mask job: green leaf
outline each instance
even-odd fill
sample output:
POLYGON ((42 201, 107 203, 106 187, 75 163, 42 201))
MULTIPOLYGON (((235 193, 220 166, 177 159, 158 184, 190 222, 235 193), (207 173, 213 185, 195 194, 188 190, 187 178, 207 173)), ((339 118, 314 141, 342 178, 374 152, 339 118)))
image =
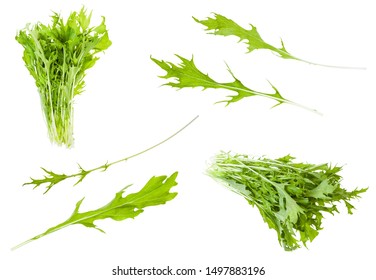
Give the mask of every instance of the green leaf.
POLYGON ((52 171, 50 171, 44 168, 40 168, 45 172, 45 176, 41 179, 37 179, 31 178, 30 177, 31 181, 23 184, 23 186, 28 185, 34 185, 34 188, 36 188, 42 185, 46 184, 46 192, 55 185, 64 180, 70 177, 68 176, 70 175, 62 174, 58 174, 52 171))
POLYGON ((166 75, 159 77, 167 79, 172 78, 177 79, 177 82, 169 82, 165 84, 179 89, 187 87, 203 87, 203 89, 212 88, 220 88, 220 85, 212 79, 206 74, 202 73, 196 66, 194 62, 193 58, 190 60, 178 55, 176 55, 181 61, 181 63, 177 65, 169 62, 161 61, 156 60, 158 59, 151 58, 154 62, 167 72, 166 75))
POLYGON ((333 193, 338 186, 339 185, 336 185, 330 184, 328 179, 325 179, 315 188, 307 192, 306 195, 309 197, 324 199, 329 197, 326 195, 333 193))
MULTIPOLYGON (((92 10, 87 16, 87 12, 85 8, 83 6, 78 15, 78 19, 77 21, 83 30, 87 30, 90 24, 91 17, 92 15, 92 10)), ((76 17, 74 16, 72 18, 73 23, 74 22, 76 22, 74 18, 76 17)), ((75 14, 71 14, 73 15, 75 14)))
POLYGON ((275 160, 266 158, 253 158, 247 155, 224 153, 219 153, 212 164, 208 169, 208 175, 225 185, 230 190, 244 197, 250 205, 257 207, 261 215, 270 228, 276 231, 279 242, 286 251, 294 250, 314 240, 322 229, 323 212, 333 214, 338 211, 336 202, 343 202, 347 208, 349 214, 353 213, 354 206, 350 204, 349 200, 356 198, 367 190, 366 188, 349 192, 340 187, 341 176, 337 173, 342 169, 325 164, 316 165, 305 163, 295 163, 293 157, 289 155, 275 160))
POLYGON ((214 13, 214 17, 209 17, 204 20, 199 20, 193 17, 196 22, 201 24, 205 26, 209 34, 224 36, 235 36, 239 38, 239 42, 244 41, 246 44, 248 49, 248 53, 258 50, 264 49, 269 50, 273 52, 282 58, 287 59, 292 59, 315 65, 338 68, 360 69, 364 70, 365 68, 361 67, 357 67, 335 66, 315 63, 302 59, 296 57, 290 54, 286 49, 281 38, 281 47, 276 47, 264 41, 259 33, 257 29, 254 25, 250 24, 251 29, 246 29, 242 27, 232 20, 227 18, 222 15, 214 13))
POLYGON ((199 20, 194 18, 195 21, 205 26, 207 31, 212 34, 216 35, 227 36, 234 36, 238 37, 241 41, 245 41, 248 46, 248 52, 261 49, 268 49, 280 55, 281 57, 291 59, 297 59, 289 54, 284 47, 282 43, 282 48, 277 48, 265 42, 261 37, 256 27, 251 24, 251 29, 248 30, 243 28, 232 20, 225 17, 219 14, 214 14, 214 18, 210 18, 210 17, 205 20, 199 20))
POLYGON ((102 20, 101 24, 93 29, 93 30, 99 34, 107 33, 107 28, 105 24, 105 18, 106 17, 102 16, 102 20))
POLYGON ((95 210, 84 212, 80 212, 80 209, 83 199, 77 202, 76 206, 71 216, 65 221, 55 226, 50 228, 43 233, 36 236, 16 246, 12 249, 16 249, 30 242, 62 229, 68 226, 80 224, 86 227, 93 228, 98 230, 104 232, 102 229, 98 228, 95 222, 101 220, 109 218, 117 221, 121 221, 130 218, 134 218, 143 212, 145 207, 160 205, 164 204, 174 198, 178 194, 175 192, 170 192, 171 188, 177 185, 176 178, 179 173, 175 172, 170 177, 164 176, 152 177, 140 191, 128 195, 124 197, 124 194, 127 187, 119 191, 109 203, 95 210))
POLYGON ((201 87, 204 89, 223 89, 235 92, 235 94, 227 97, 229 99, 218 102, 224 102, 228 105, 239 101, 246 97, 259 96, 272 99, 278 103, 274 107, 283 103, 295 105, 311 111, 317 113, 317 111, 291 101, 283 97, 277 89, 273 86, 274 93, 265 93, 254 90, 247 87, 236 77, 228 66, 228 70, 233 80, 232 82, 224 82, 226 83, 217 82, 208 75, 199 70, 195 64, 193 57, 190 60, 178 55, 175 55, 182 61, 178 64, 175 64, 161 60, 156 59, 151 57, 151 60, 155 62, 159 67, 166 71, 166 74, 159 77, 161 78, 173 80, 163 84, 179 89, 201 87))
POLYGON ((42 185, 46 185, 46 189, 44 193, 46 193, 53 187, 59 183, 67 179, 74 178, 79 178, 74 185, 75 186, 83 181, 86 177, 88 175, 96 171, 100 171, 104 172, 110 167, 121 162, 129 161, 128 160, 141 155, 161 145, 174 137, 181 132, 197 119, 200 116, 197 116, 177 131, 168 137, 154 145, 147 148, 132 155, 122 158, 118 160, 106 163, 90 169, 85 170, 79 163, 78 166, 78 170, 76 173, 66 174, 62 173, 62 174, 50 171, 44 168, 40 168, 45 172, 43 178, 41 179, 30 178, 32 181, 23 184, 23 186, 28 185, 32 185, 36 188, 42 185))
POLYGON ((95 49, 98 51, 103 51, 109 48, 112 44, 112 43, 109 38, 108 35, 108 33, 107 33, 103 35, 100 39, 98 43, 96 44, 95 49))
POLYGON ((303 210, 291 196, 283 189, 278 189, 279 201, 279 209, 280 209, 276 214, 279 220, 283 221, 284 222, 288 220, 292 223, 296 223, 298 219, 299 215, 299 214, 303 212, 303 210))

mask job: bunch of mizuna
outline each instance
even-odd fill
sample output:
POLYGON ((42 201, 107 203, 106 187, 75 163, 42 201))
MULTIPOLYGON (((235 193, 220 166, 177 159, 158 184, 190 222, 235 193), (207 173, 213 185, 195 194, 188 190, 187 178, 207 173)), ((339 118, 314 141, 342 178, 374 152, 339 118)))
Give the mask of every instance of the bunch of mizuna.
MULTIPOLYGON (((207 170, 207 174, 247 200, 250 205, 257 207, 261 215, 270 228, 277 232, 278 240, 285 250, 294 250, 314 239, 322 228, 322 220, 325 212, 332 214, 338 211, 337 204, 343 201, 350 215, 355 207, 349 202, 368 189, 348 191, 341 187, 340 167, 323 164, 296 163, 290 155, 275 160, 222 152, 217 155, 207 170)), ((16 35, 16 39, 24 48, 23 59, 30 74, 34 77, 40 96, 43 111, 51 142, 69 147, 73 145, 73 101, 75 96, 83 91, 85 71, 93 66, 99 58, 97 54, 104 51, 112 44, 109 39, 104 16, 101 25, 89 28, 91 16, 83 7, 78 13, 72 12, 66 22, 56 12, 52 17, 52 24, 47 26, 40 23, 33 26, 28 25, 16 35)), ((44 232, 14 247, 14 249, 71 225, 79 224, 102 231, 94 221, 108 218, 119 221, 129 218, 134 218, 143 212, 145 207, 163 204, 173 199, 177 194, 170 189, 177 185, 176 178, 178 173, 174 172, 171 176, 152 176, 140 191, 124 196, 126 188, 121 189, 109 203, 95 210, 80 212, 83 199, 79 200, 69 218, 44 232)), ((150 58, 167 73, 160 78, 172 79, 165 84, 178 89, 200 87, 204 89, 224 89, 233 92, 224 102, 228 105, 239 101, 246 97, 259 96, 272 99, 279 105, 285 103, 299 106, 317 113, 317 111, 296 103, 282 96, 272 84, 273 93, 266 93, 251 89, 242 83, 227 66, 229 72, 232 78, 231 82, 218 82, 197 68, 193 60, 177 55, 181 62, 178 64, 150 58)), ((260 49, 268 49, 284 59, 292 59, 316 65, 336 67, 309 62, 291 55, 286 49, 283 42, 280 48, 270 45, 262 39, 255 26, 248 30, 219 14, 215 14, 213 18, 203 20, 193 19, 215 35, 236 36, 247 44, 249 52, 260 49)), ((79 164, 77 172, 70 174, 59 173, 43 168, 44 178, 33 178, 23 185, 46 186, 45 192, 66 179, 76 179, 75 185, 79 184, 91 173, 97 171, 105 171, 114 164, 127 161, 161 145, 179 133, 194 121, 197 117, 166 139, 136 154, 89 169, 85 169, 79 164)))
POLYGON ((85 84, 84 79, 86 70, 94 66, 96 62, 99 58, 97 54, 109 48, 112 44, 109 38, 104 16, 101 24, 95 27, 90 27, 91 13, 89 15, 83 7, 79 12, 72 12, 65 23, 61 16, 56 13, 51 17, 52 21, 51 25, 46 25, 38 23, 33 26, 28 25, 16 35, 16 39, 24 48, 23 59, 27 68, 34 79, 39 92, 43 114, 47 125, 49 138, 51 142, 69 147, 73 146, 73 111, 74 97, 83 92, 85 84))
POLYGON ((299 248, 302 242, 305 246, 308 241, 312 241, 319 233, 322 228, 323 213, 327 212, 331 214, 338 212, 337 203, 343 201, 350 215, 354 207, 349 201, 357 197, 367 189, 356 190, 349 192, 342 188, 340 184, 342 177, 338 174, 342 169, 336 166, 332 167, 327 164, 318 164, 296 163, 290 155, 274 160, 266 158, 254 158, 244 155, 225 153, 217 154, 208 170, 209 175, 223 184, 229 189, 245 198, 250 205, 257 207, 261 215, 270 228, 277 232, 279 243, 288 251, 299 248))

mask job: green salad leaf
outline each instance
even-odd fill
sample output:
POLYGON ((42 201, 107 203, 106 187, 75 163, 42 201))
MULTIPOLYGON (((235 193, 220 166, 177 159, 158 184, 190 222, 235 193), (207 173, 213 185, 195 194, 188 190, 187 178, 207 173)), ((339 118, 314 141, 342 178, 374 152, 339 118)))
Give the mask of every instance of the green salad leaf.
POLYGON ((164 84, 178 89, 185 88, 190 88, 201 87, 204 89, 223 89, 235 92, 235 94, 228 96, 228 100, 218 101, 220 102, 224 102, 228 105, 239 101, 246 97, 259 96, 271 99, 278 103, 272 107, 274 107, 283 103, 294 105, 316 113, 320 114, 317 110, 309 108, 300 104, 294 102, 283 97, 277 89, 277 88, 272 85, 271 86, 275 93, 265 93, 254 90, 247 87, 236 77, 228 66, 228 70, 233 80, 230 82, 217 82, 208 75, 199 70, 195 64, 193 59, 187 59, 181 56, 177 55, 180 60, 180 64, 173 64, 172 62, 168 62, 151 58, 159 67, 166 71, 165 75, 160 77, 168 80, 171 79, 173 80, 164 84))
POLYGON ((334 214, 338 211, 337 204, 343 201, 349 214, 353 213, 354 207, 349 201, 358 197, 368 189, 366 188, 348 191, 340 186, 342 178, 339 174, 341 167, 336 166, 332 167, 328 164, 321 164, 295 163, 293 157, 289 155, 275 160, 266 158, 253 158, 247 155, 234 154, 221 152, 216 156, 212 164, 207 170, 208 175, 222 183, 229 189, 245 198, 250 205, 257 207, 261 215, 270 228, 275 230, 280 244, 288 251, 294 250, 314 240, 322 229, 323 212, 334 214))
POLYGON ((89 169, 85 169, 78 163, 78 171, 71 174, 57 173, 42 167, 44 174, 43 178, 31 178, 30 177, 31 181, 23 184, 23 186, 30 185, 34 186, 34 189, 40 186, 45 185, 46 189, 44 193, 46 193, 53 187, 63 181, 67 179, 76 178, 77 180, 74 185, 81 183, 88 175, 96 171, 100 171, 104 172, 110 167, 119 163, 127 161, 133 158, 141 155, 161 145, 174 137, 181 132, 197 119, 200 116, 197 116, 193 119, 183 127, 165 139, 154 145, 148 148, 129 156, 120 159, 115 161, 105 163, 99 166, 89 169))
POLYGON ((83 7, 79 12, 72 12, 65 22, 59 14, 55 13, 51 16, 53 22, 49 25, 45 25, 40 23, 33 25, 28 24, 25 29, 18 32, 16 39, 24 48, 23 59, 27 68, 34 79, 39 92, 42 109, 47 126, 50 140, 54 143, 71 147, 74 141, 73 136, 73 111, 74 97, 83 92, 85 84, 84 79, 87 70, 95 65, 96 62, 99 58, 98 53, 102 52, 111 46, 111 43, 105 23, 105 19, 103 16, 101 24, 95 27, 89 27, 92 13, 88 13, 83 7))
POLYGON ((193 17, 196 22, 201 24, 205 26, 208 33, 216 35, 225 36, 235 36, 239 38, 239 41, 243 41, 247 44, 248 52, 251 52, 255 50, 265 49, 273 52, 282 58, 287 59, 292 59, 315 65, 338 68, 361 69, 366 69, 362 67, 357 67, 335 66, 315 63, 302 59, 298 58, 287 51, 284 44, 283 40, 281 38, 281 47, 276 47, 264 41, 259 33, 257 29, 254 25, 250 24, 251 29, 246 29, 242 27, 232 20, 225 17, 225 16, 215 13, 214 12, 214 17, 209 17, 204 20, 199 20, 193 17))
POLYGON ((65 221, 26 241, 12 248, 13 250, 25 245, 30 242, 38 239, 69 226, 80 224, 86 227, 96 229, 102 232, 105 232, 96 226, 95 221, 101 220, 109 218, 117 221, 121 221, 130 218, 134 218, 144 212, 144 207, 154 206, 164 204, 176 197, 177 193, 175 192, 170 192, 171 188, 177 185, 176 178, 179 173, 175 172, 170 177, 164 176, 152 177, 140 191, 123 196, 127 187, 119 191, 109 203, 95 210, 84 212, 80 212, 80 209, 83 199, 77 202, 76 206, 71 216, 65 221))

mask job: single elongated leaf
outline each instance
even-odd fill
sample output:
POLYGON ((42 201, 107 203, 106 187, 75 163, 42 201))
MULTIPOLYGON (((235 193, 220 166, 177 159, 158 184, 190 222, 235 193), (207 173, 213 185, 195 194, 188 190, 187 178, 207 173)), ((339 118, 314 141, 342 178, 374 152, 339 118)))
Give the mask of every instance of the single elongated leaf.
POLYGON ((110 167, 121 162, 129 161, 128 160, 141 155, 161 145, 174 137, 181 132, 197 119, 200 116, 197 116, 177 131, 165 139, 156 144, 145 149, 130 156, 124 157, 118 160, 106 163, 96 167, 89 169, 85 169, 78 163, 78 171, 74 173, 68 174, 61 173, 57 173, 48 170, 44 168, 40 168, 45 172, 42 179, 29 178, 32 180, 23 184, 24 185, 30 185, 34 186, 34 189, 40 186, 45 185, 46 187, 45 194, 53 187, 66 179, 75 178, 77 179, 75 186, 83 181, 87 176, 93 172, 98 171, 104 172, 110 167))
POLYGON ((263 40, 257 29, 254 25, 250 24, 251 29, 246 29, 242 27, 232 20, 225 17, 225 16, 215 13, 214 12, 214 17, 209 17, 204 20, 199 20, 193 17, 196 22, 201 24, 205 26, 208 33, 216 35, 225 36, 235 36, 239 38, 239 41, 243 41, 247 44, 248 52, 251 52, 255 50, 265 49, 273 52, 282 58, 287 59, 292 59, 315 65, 318 65, 328 67, 342 68, 357 69, 366 69, 362 67, 357 67, 337 66, 322 64, 311 62, 297 57, 289 53, 286 49, 283 41, 281 38, 281 47, 276 47, 270 44, 263 40))
POLYGON ((65 221, 55 226, 50 228, 43 233, 36 236, 16 246, 12 249, 18 248, 30 242, 62 229, 68 226, 80 224, 90 228, 94 228, 104 233, 102 229, 98 228, 94 221, 110 218, 116 221, 121 221, 130 218, 134 218, 143 212, 145 207, 154 206, 164 204, 168 201, 172 200, 178 194, 175 192, 170 192, 171 188, 177 185, 176 178, 178 174, 177 171, 169 177, 165 176, 152 177, 140 191, 128 195, 124 197, 125 188, 116 193, 114 199, 104 206, 92 211, 80 212, 80 209, 83 199, 77 202, 76 206, 71 216, 65 221))
POLYGON ((238 80, 228 66, 228 70, 234 81, 229 82, 218 82, 211 78, 208 74, 204 74, 201 70, 198 69, 194 62, 194 59, 187 59, 181 56, 175 55, 182 61, 178 64, 150 58, 160 67, 167 72, 166 74, 159 77, 166 79, 171 79, 173 80, 164 84, 178 89, 201 87, 204 89, 223 89, 235 92, 235 94, 228 96, 228 100, 218 101, 220 102, 224 102, 228 105, 239 101, 246 97, 259 96, 272 99, 278 103, 274 107, 283 103, 295 105, 311 111, 317 113, 317 111, 284 98, 276 88, 272 86, 274 93, 263 93, 246 87, 239 79, 238 80))
POLYGON ((267 49, 272 51, 280 55, 281 57, 289 59, 298 59, 288 53, 283 44, 283 42, 281 39, 282 47, 280 48, 275 47, 265 42, 260 35, 256 27, 251 24, 250 23, 251 29, 246 29, 242 27, 232 20, 225 17, 219 14, 214 14, 213 18, 208 18, 205 20, 199 20, 194 18, 195 21, 205 26, 207 31, 212 34, 216 35, 227 36, 235 36, 246 43, 248 48, 248 52, 261 49, 267 49))

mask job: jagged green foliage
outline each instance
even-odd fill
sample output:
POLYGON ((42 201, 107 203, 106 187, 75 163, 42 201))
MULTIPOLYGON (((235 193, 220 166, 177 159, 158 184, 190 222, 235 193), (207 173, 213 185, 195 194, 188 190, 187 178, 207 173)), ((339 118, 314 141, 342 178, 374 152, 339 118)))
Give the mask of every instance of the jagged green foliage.
POLYGON ((93 168, 89 169, 85 169, 78 163, 78 171, 71 174, 57 173, 42 167, 44 174, 43 178, 40 179, 36 178, 29 178, 32 180, 22 185, 30 185, 36 188, 40 186, 45 186, 46 188, 45 193, 47 193, 50 189, 64 180, 73 178, 77 179, 74 185, 81 183, 88 175, 96 171, 100 171, 104 172, 110 167, 121 162, 129 161, 128 160, 141 155, 161 145, 174 137, 181 132, 197 119, 200 116, 197 116, 177 131, 165 139, 154 145, 130 156, 125 157, 115 161, 109 162, 93 168))
POLYGON ((350 203, 351 199, 358 198, 360 194, 366 192, 366 188, 349 191, 342 188, 340 184, 342 178, 339 174, 341 167, 336 166, 332 167, 328 164, 319 164, 295 163, 290 155, 275 160, 264 158, 253 158, 246 155, 233 155, 229 153, 220 153, 215 158, 213 163, 208 170, 209 175, 222 183, 228 188, 246 199, 250 205, 257 207, 265 222, 277 232, 279 243, 288 251, 297 249, 308 242, 312 242, 322 228, 323 212, 333 213, 338 212, 337 204, 343 201, 349 214, 353 213, 354 206, 350 203))
POLYGON ((242 27, 232 20, 227 18, 222 15, 214 13, 214 17, 209 17, 204 20, 199 20, 193 17, 196 22, 201 24, 205 26, 208 33, 216 35, 225 36, 235 36, 239 38, 239 41, 243 41, 247 44, 248 52, 251 52, 255 50, 265 49, 273 52, 282 58, 287 59, 292 59, 315 65, 338 68, 361 69, 366 69, 362 67, 356 67, 336 66, 316 63, 305 60, 297 57, 289 53, 286 49, 283 41, 281 38, 281 47, 276 47, 264 41, 259 33, 257 29, 254 25, 250 24, 251 29, 246 29, 242 27))
POLYGON ((117 221, 121 221, 130 218, 134 218, 143 212, 145 207, 154 206, 164 204, 168 201, 172 200, 178 194, 175 192, 170 192, 171 188, 177 185, 176 178, 178 174, 177 171, 169 177, 165 176, 152 177, 140 191, 128 195, 124 197, 125 189, 120 190, 109 203, 95 210, 84 212, 80 212, 80 207, 83 201, 83 199, 77 202, 76 206, 71 216, 65 221, 55 226, 50 228, 43 233, 36 236, 12 248, 16 249, 30 242, 72 225, 80 224, 87 227, 96 229, 104 233, 104 231, 95 225, 95 221, 109 218, 117 221))
POLYGON ((69 147, 73 144, 73 103, 74 96, 83 92, 85 84, 84 79, 86 70, 94 66, 96 62, 99 58, 97 54, 107 49, 111 44, 105 24, 105 18, 103 17, 101 24, 95 27, 89 27, 91 19, 91 13, 89 13, 83 8, 78 12, 72 12, 65 23, 59 14, 55 13, 51 16, 52 20, 52 25, 46 25, 39 23, 32 25, 28 24, 25 29, 18 32, 16 39, 24 48, 23 59, 27 68, 34 79, 40 95, 41 104, 44 116, 47 124, 48 132, 51 142, 69 147))
POLYGON ((232 20, 225 17, 225 16, 218 14, 214 14, 213 18, 209 17, 205 20, 199 20, 194 18, 195 21, 205 26, 207 31, 212 34, 216 35, 227 36, 234 36, 238 37, 240 41, 245 41, 248 48, 248 52, 261 49, 267 49, 272 51, 278 54, 283 58, 290 59, 299 59, 295 57, 288 53, 284 46, 282 39, 281 41, 282 47, 280 48, 275 47, 265 42, 261 37, 257 29, 254 25, 250 24, 251 28, 248 30, 242 27, 232 20))
POLYGON ((187 59, 181 56, 177 55, 181 62, 177 64, 151 58, 159 67, 166 71, 166 74, 159 77, 166 79, 171 79, 174 81, 170 81, 164 84, 179 89, 192 87, 190 88, 201 87, 204 89, 223 89, 235 92, 235 95, 228 96, 228 100, 221 101, 219 102, 224 102, 228 105, 232 103, 237 102, 247 97, 258 96, 269 98, 277 102, 277 103, 274 107, 283 103, 295 105, 311 111, 317 113, 317 111, 291 101, 283 97, 277 89, 272 85, 271 85, 275 93, 265 93, 253 90, 245 86, 233 73, 228 66, 228 70, 234 81, 224 83, 218 82, 213 79, 208 75, 199 70, 195 64, 193 59, 187 59))

